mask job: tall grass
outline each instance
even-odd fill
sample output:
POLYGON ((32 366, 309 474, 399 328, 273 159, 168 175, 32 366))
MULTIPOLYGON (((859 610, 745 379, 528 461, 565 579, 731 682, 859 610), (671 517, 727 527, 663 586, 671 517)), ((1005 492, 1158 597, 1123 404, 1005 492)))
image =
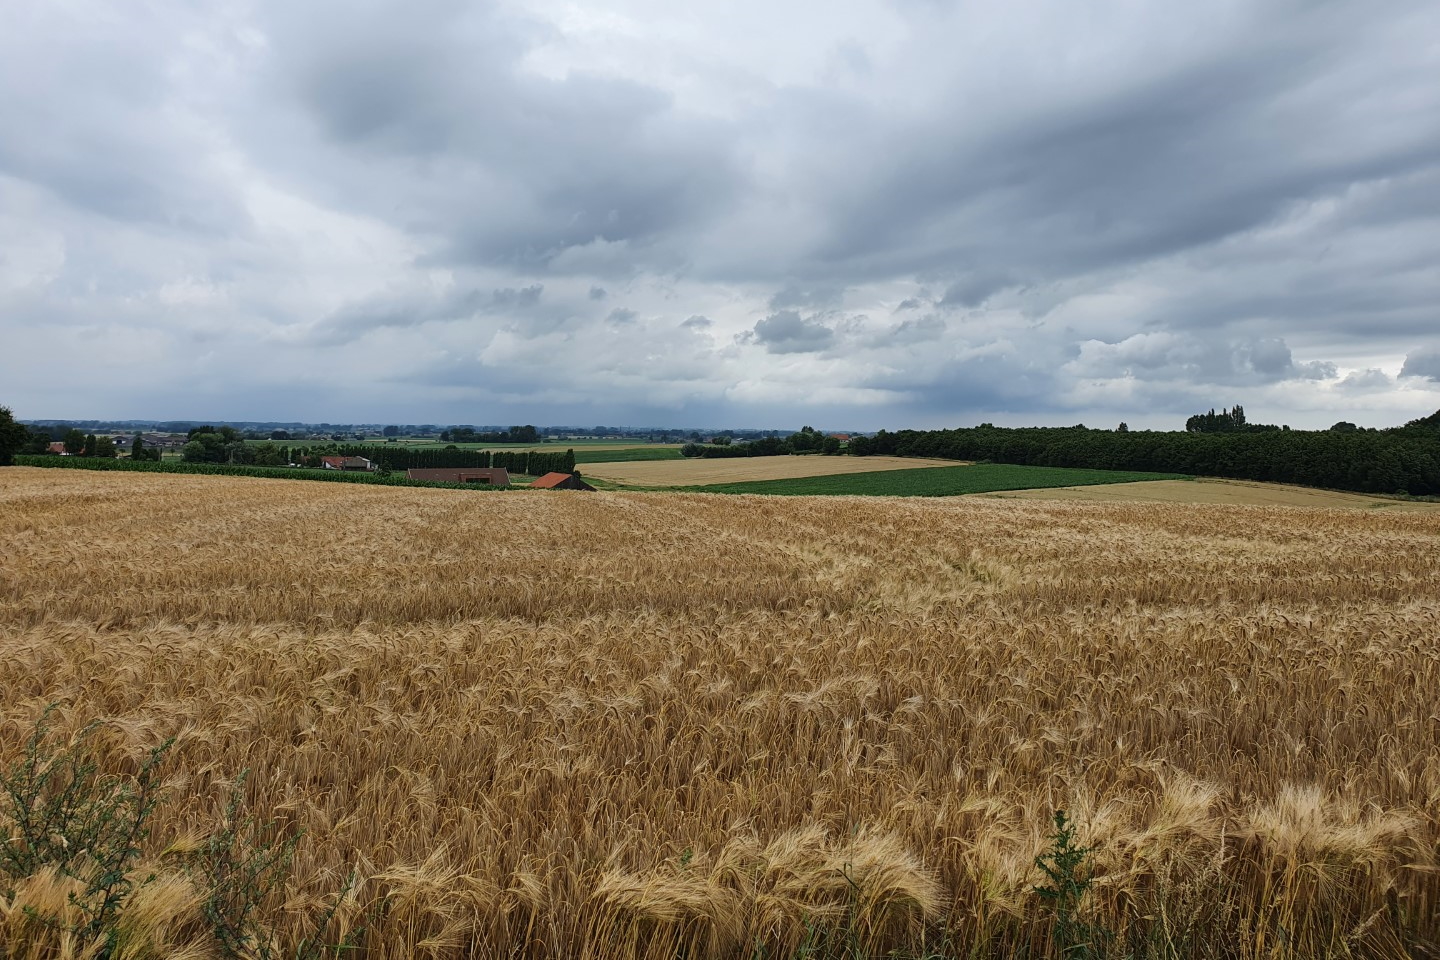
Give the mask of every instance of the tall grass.
MULTIPOLYGON (((1068 811, 1089 881, 1070 918, 1114 956, 1264 958, 1421 956, 1439 940, 1440 664, 1440 519, 1431 515, 1026 501, 885 501, 629 494, 476 498, 450 491, 15 469, 0 474, 0 763, 16 759, 46 703, 61 735, 104 720, 107 769, 123 773, 173 736, 148 856, 203 841, 223 819, 241 769, 244 807, 296 842, 290 880, 261 904, 266 926, 293 949, 353 871, 335 926, 367 924, 359 957, 538 957, 1061 956, 1066 950, 1037 860, 1051 848, 1054 810, 1068 811)), ((62 897, 38 874, 0 891, 1 946, 20 956, 27 898, 62 897)))

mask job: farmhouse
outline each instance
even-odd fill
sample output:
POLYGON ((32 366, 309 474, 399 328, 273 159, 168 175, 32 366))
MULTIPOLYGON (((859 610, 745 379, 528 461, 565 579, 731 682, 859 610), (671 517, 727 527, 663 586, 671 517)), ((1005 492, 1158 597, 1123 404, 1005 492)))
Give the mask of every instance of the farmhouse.
POLYGON ((156 433, 150 433, 142 435, 142 441, 147 448, 180 449, 187 441, 187 437, 156 433))
POLYGON ((486 484, 496 486, 507 486, 511 483, 506 468, 412 468, 407 470, 407 478, 415 480, 476 484, 486 484))
POLYGON ((530 484, 530 489, 557 489, 594 491, 596 489, 574 474, 558 472, 550 472, 536 479, 530 484))
POLYGON ((374 465, 370 460, 360 457, 330 456, 323 456, 322 461, 323 468, 328 469, 347 471, 370 471, 374 469, 374 465))

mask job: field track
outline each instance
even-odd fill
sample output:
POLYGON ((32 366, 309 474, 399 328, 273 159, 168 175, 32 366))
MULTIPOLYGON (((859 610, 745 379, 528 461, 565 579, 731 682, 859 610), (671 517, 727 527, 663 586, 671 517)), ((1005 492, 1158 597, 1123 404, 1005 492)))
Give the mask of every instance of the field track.
POLYGON ((784 456, 704 459, 700 458, 672 461, 589 464, 583 471, 584 475, 629 485, 653 487, 675 487, 859 473, 958 465, 957 461, 899 457, 797 456, 784 456))
POLYGON ((1110 502, 1140 502, 1329 508, 1372 509, 1429 512, 1440 511, 1440 503, 1395 500, 1355 493, 1319 490, 1288 485, 1217 479, 1199 479, 1190 481, 1148 481, 1097 486, 1065 487, 986 494, 994 497, 1054 500, 1080 500, 1110 502))
MULTIPOLYGON (((104 769, 130 772, 143 749, 175 735, 146 866, 172 898, 131 918, 172 957, 202 928, 171 849, 194 849, 213 828, 242 769, 247 809, 302 835, 291 881, 260 909, 286 957, 352 871, 359 882, 339 910, 341 926, 371 919, 359 958, 565 957, 620 960, 834 957, 1061 957, 1054 908, 1033 892, 1057 807, 1072 813, 1096 876, 1082 913, 1124 956, 1247 959, 1431 956, 1440 938, 1440 563, 1440 514, 982 498, 901 499, 457 491, 215 477, 6 468, 0 471, 0 767, 8 768, 47 703, 61 738, 99 718, 104 769)), ((0 906, 0 952, 17 956, 56 931, 28 918, 26 905, 66 903, 40 875, 0 906)))

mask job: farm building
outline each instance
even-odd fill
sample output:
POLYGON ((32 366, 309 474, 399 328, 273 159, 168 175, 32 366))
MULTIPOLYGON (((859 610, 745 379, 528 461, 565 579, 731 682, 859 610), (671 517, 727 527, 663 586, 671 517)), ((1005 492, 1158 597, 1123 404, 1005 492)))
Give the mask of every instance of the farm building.
POLYGON ((374 464, 368 459, 360 457, 332 456, 323 456, 322 461, 324 469, 348 471, 370 471, 374 469, 374 464))
POLYGON ((574 474, 558 472, 552 472, 539 477, 530 484, 531 489, 556 489, 593 491, 596 489, 574 474))
POLYGON ((187 441, 187 437, 156 433, 149 433, 142 436, 142 441, 147 448, 180 449, 187 441))
POLYGON ((412 468, 407 470, 407 478, 415 480, 479 484, 486 484, 496 486, 507 486, 511 483, 506 468, 412 468))

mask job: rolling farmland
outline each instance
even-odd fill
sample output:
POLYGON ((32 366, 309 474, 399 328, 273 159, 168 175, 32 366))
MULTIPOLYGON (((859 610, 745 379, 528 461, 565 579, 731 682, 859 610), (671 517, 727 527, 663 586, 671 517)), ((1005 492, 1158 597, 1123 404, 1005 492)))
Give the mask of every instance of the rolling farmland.
POLYGON ((1144 481, 1185 482, 1174 475, 1149 473, 993 464, 951 466, 928 466, 924 469, 876 471, 709 485, 702 488, 704 492, 779 495, 947 496, 1064 486, 1123 484, 1144 481))
POLYGON ((779 456, 706 459, 702 458, 655 462, 595 463, 585 468, 584 475, 631 486, 654 487, 677 487, 822 476, 826 475, 914 469, 939 466, 956 467, 956 461, 913 458, 824 456, 779 456))
MULTIPOLYGON (((618 493, 552 497, 191 475, 0 469, 0 770, 16 762, 47 703, 59 744, 91 721, 102 770, 131 776, 147 750, 174 736, 138 882, 123 921, 130 956, 214 956, 205 904, 184 864, 208 848, 234 790, 269 832, 242 833, 242 845, 298 835, 291 877, 256 904, 277 954, 291 956, 334 907, 328 938, 365 925, 353 957, 714 958, 1075 956, 1080 935, 1090 956, 1269 958, 1430 956, 1440 938, 1440 759, 1435 718, 1440 715, 1440 514, 980 498, 870 499, 618 493), (1054 810, 1074 819, 1088 883, 1064 926, 1035 858, 1054 849, 1054 810)), ((14 956, 59 956, 68 879, 42 871, 0 881, 0 947, 14 956)))
POLYGON ((1389 499, 1369 495, 1276 484, 1214 479, 1206 479, 1191 482, 1162 480, 1099 486, 1062 487, 1020 490, 1003 496, 1033 499, 1046 499, 1211 504, 1329 508, 1408 510, 1440 510, 1440 503, 1389 499))
POLYGON ((576 464, 649 461, 671 461, 684 459, 678 446, 657 444, 636 447, 600 448, 575 448, 576 464))

